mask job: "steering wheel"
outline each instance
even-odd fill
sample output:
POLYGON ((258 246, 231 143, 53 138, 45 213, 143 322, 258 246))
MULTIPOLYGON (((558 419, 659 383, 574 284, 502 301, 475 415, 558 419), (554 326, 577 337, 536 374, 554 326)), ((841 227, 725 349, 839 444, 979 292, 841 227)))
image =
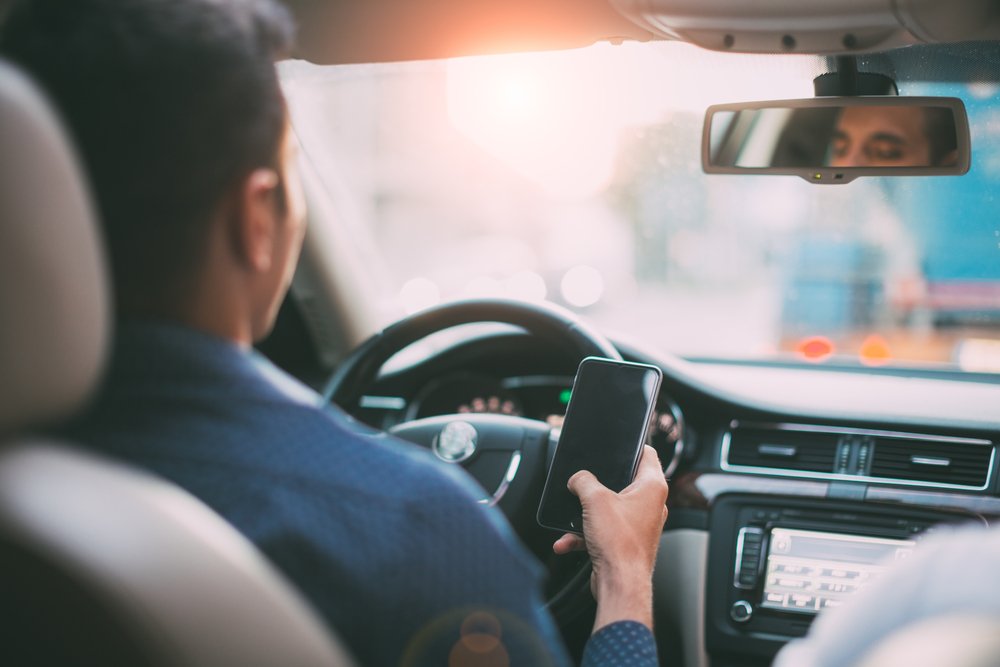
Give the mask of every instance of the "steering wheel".
MULTIPOLYGON (((550 568, 546 602, 556 621, 567 622, 581 610, 589 596, 590 561, 585 555, 554 557, 550 546, 558 534, 538 526, 535 515, 559 432, 545 422, 512 416, 485 414, 450 414, 401 423, 389 430, 393 435, 432 450, 438 458, 450 464, 463 466, 484 490, 480 503, 500 507, 522 540, 550 568)), ((604 336, 587 326, 568 311, 553 305, 496 299, 457 301, 428 309, 394 323, 362 344, 342 363, 327 385, 324 397, 351 413, 358 408, 360 399, 372 385, 384 363, 403 348, 438 331, 465 324, 488 322, 511 324, 566 349, 579 358, 598 356, 621 360, 619 352, 604 336)))

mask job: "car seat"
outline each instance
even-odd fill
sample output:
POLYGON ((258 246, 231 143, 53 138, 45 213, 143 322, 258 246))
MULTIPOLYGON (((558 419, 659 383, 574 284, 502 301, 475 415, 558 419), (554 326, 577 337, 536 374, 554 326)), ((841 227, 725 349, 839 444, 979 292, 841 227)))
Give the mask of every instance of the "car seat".
POLYGON ((8 63, 0 62, 0 606, 0 664, 63 665, 199 666, 203 665, 286 666, 352 665, 344 650, 298 594, 246 539, 199 501, 172 484, 141 471, 31 432, 68 416, 83 405, 98 382, 110 334, 110 298, 94 210, 68 142, 52 110, 30 80, 8 63))

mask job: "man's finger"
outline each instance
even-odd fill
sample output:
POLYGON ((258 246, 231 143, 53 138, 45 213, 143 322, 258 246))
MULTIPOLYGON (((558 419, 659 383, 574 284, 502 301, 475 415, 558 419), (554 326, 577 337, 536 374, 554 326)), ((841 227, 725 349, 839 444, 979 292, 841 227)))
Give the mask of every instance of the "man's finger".
POLYGON ((561 555, 575 551, 581 551, 586 549, 586 541, 580 536, 572 533, 568 533, 561 536, 553 545, 553 551, 557 554, 561 555))

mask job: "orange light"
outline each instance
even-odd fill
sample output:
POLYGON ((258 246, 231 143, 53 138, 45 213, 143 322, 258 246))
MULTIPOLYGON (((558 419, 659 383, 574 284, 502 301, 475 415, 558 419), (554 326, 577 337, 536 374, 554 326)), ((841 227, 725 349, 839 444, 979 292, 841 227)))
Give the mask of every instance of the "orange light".
POLYGON ((796 347, 797 353, 808 361, 815 362, 820 362, 825 360, 831 356, 835 350, 835 346, 831 340, 823 336, 811 336, 800 341, 796 347))
POLYGON ((892 354, 887 342, 883 337, 877 334, 871 334, 862 343, 859 352, 860 360, 864 365, 875 366, 885 365, 892 360, 892 354))

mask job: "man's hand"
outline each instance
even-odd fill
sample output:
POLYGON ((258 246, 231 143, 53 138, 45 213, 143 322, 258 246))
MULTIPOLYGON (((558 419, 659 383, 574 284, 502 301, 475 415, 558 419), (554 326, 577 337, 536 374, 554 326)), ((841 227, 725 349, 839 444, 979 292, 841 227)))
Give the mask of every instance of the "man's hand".
POLYGON ((652 628, 652 573, 661 534, 667 515, 666 503, 668 489, 657 454, 653 448, 645 446, 634 482, 617 494, 604 486, 588 471, 577 472, 569 480, 568 489, 580 498, 583 509, 583 537, 567 533, 554 543, 553 548, 557 555, 587 548, 593 564, 591 587, 598 602, 594 631, 610 623, 621 620, 635 620, 652 628))

